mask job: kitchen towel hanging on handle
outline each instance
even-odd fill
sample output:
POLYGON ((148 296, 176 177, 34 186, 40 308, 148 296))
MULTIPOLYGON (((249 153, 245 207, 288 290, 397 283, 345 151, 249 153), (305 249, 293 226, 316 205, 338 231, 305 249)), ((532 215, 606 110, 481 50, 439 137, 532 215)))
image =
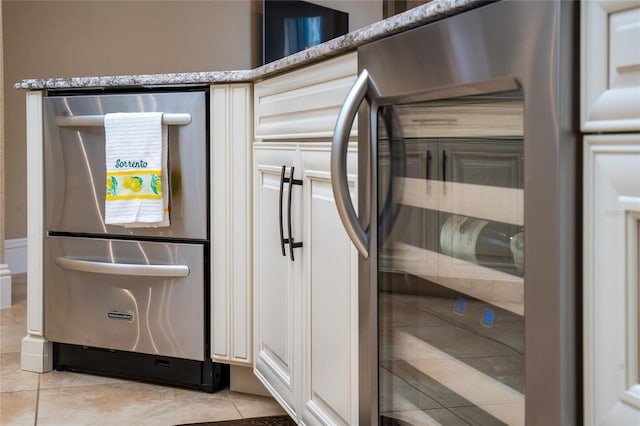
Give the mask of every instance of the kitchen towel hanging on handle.
POLYGON ((105 208, 105 223, 130 227, 154 227, 169 226, 169 222, 167 166, 168 136, 167 126, 162 124, 162 112, 146 112, 144 113, 116 113, 106 114, 104 120, 105 134, 106 185, 105 208))

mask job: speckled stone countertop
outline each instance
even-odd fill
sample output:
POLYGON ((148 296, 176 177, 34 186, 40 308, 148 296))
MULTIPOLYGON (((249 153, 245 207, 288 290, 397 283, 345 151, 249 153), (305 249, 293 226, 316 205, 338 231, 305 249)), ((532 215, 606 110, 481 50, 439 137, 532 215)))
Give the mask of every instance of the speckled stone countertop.
POLYGON ((434 0, 430 2, 321 44, 251 70, 220 71, 110 76, 61 78, 26 79, 15 84, 15 88, 28 90, 51 89, 106 87, 154 86, 171 85, 190 85, 256 81, 269 76, 315 62, 353 50, 362 45, 390 35, 476 7, 489 2, 486 0, 434 0))

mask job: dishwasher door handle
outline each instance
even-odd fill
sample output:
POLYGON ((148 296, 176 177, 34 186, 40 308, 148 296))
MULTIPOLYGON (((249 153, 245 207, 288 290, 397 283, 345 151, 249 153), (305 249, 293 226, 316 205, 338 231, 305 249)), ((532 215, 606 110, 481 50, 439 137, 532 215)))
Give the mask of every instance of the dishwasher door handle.
MULTIPOLYGON (((59 116, 55 117, 55 123, 57 127, 98 127, 104 125, 104 115, 82 115, 78 116, 59 116)), ((162 125, 187 125, 191 123, 192 119, 191 115, 188 113, 164 113, 162 117, 162 125)))
POLYGON ((56 257, 55 264, 62 268, 75 271, 104 274, 151 277, 185 277, 189 275, 190 271, 188 266, 184 265, 152 265, 140 264, 110 263, 93 261, 81 260, 65 257, 56 257))

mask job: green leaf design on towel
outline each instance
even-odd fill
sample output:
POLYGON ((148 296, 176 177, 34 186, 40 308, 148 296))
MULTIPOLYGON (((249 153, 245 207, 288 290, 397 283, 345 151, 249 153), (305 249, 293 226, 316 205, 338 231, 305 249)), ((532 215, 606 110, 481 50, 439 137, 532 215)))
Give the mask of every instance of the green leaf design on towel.
POLYGON ((106 187, 107 193, 111 196, 116 196, 117 192, 118 184, 117 180, 114 176, 110 176, 106 181, 106 187))
POLYGON ((151 188, 155 195, 156 194, 161 194, 162 192, 161 180, 159 176, 152 174, 151 177, 151 188))

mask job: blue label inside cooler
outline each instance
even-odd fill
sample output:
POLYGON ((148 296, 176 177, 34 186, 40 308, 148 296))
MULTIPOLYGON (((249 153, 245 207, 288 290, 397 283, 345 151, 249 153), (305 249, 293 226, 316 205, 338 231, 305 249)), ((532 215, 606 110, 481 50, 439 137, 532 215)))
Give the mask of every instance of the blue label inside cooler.
POLYGON ((460 315, 463 315, 467 307, 468 302, 463 298, 459 297, 458 297, 455 302, 454 308, 454 312, 460 315))
POLYGON ((490 309, 485 308, 483 311, 481 320, 481 324, 487 327, 491 327, 494 325, 495 321, 495 312, 490 309))

